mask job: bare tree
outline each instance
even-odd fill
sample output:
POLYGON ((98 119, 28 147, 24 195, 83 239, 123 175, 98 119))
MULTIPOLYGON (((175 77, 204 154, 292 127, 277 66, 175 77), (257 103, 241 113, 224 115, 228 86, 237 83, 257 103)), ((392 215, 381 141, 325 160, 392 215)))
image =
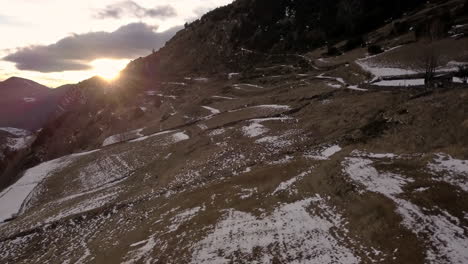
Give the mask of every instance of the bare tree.
POLYGON ((356 18, 362 15, 364 9, 363 4, 361 0, 343 0, 338 3, 338 16, 343 22, 345 27, 348 32, 349 33, 353 33, 355 31, 356 27, 356 21, 355 23, 356 18))
POLYGON ((439 63, 439 59, 440 55, 432 45, 430 45, 425 53, 424 65, 425 67, 425 75, 424 79, 425 83, 425 89, 434 88, 435 82, 434 84, 434 80, 436 73, 436 69, 439 63))
POLYGON ((468 66, 466 65, 461 65, 463 66, 459 66, 458 69, 457 76, 461 79, 462 83, 466 84, 468 81, 468 66))

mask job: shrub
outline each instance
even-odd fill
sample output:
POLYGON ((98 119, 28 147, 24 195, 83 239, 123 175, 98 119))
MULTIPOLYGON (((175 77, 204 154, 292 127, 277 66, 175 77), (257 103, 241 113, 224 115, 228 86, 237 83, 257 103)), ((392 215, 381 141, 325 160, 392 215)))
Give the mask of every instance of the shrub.
POLYGON ((360 36, 350 39, 345 43, 344 48, 345 51, 349 51, 354 49, 360 47, 364 46, 364 41, 362 36, 360 36))
POLYGON ((328 49, 326 55, 331 56, 337 56, 341 55, 341 52, 338 50, 339 49, 333 46, 328 46, 328 49))
POLYGON ((383 52, 383 48, 379 45, 370 45, 368 48, 368 53, 372 55, 374 55, 379 54, 383 52))
POLYGON ((406 21, 398 21, 394 23, 393 24, 393 30, 392 30, 394 34, 398 35, 403 34, 409 31, 410 26, 409 25, 406 21))

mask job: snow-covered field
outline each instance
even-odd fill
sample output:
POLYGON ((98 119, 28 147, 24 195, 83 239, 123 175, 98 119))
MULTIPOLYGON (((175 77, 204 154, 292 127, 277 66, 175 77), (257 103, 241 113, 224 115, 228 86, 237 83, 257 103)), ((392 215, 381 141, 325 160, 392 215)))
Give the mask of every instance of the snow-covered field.
POLYGON ((402 87, 415 86, 421 86, 425 84, 425 80, 423 79, 404 79, 400 80, 384 80, 373 83, 371 84, 378 86, 398 86, 402 87))
MULTIPOLYGON (((428 237, 427 253, 426 251, 428 263, 455 263, 460 264, 468 262, 468 241, 467 228, 462 226, 459 219, 447 212, 436 208, 425 208, 417 205, 410 200, 400 196, 404 191, 405 186, 414 181, 412 178, 401 175, 391 172, 382 172, 377 170, 374 166, 374 161, 364 157, 361 153, 360 157, 353 157, 347 158, 343 164, 345 173, 357 184, 369 191, 384 195, 395 203, 397 207, 396 211, 403 219, 403 225, 408 229, 423 239, 428 237)), ((436 171, 462 171, 466 172, 466 165, 463 161, 457 160, 449 160, 443 163, 439 158, 438 165, 431 164, 429 167, 436 171)))
POLYGON ((27 201, 30 194, 43 180, 54 172, 64 167, 72 162, 73 158, 71 156, 50 161, 39 165, 26 171, 22 177, 15 183, 0 193, 0 223, 15 216, 20 212, 22 206, 27 205, 27 201))
POLYGON ((248 213, 232 209, 226 210, 224 216, 207 236, 194 245, 194 252, 190 263, 227 263, 234 257, 238 259, 251 259, 251 263, 270 263, 277 261, 284 263, 360 263, 360 258, 354 255, 352 250, 347 247, 342 236, 346 236, 345 223, 340 214, 327 205, 324 198, 318 196, 286 204, 281 204, 271 213, 265 213, 258 217, 248 213), (311 214, 307 208, 317 207, 324 211, 322 214, 311 214), (334 235, 334 229, 341 229, 339 235, 334 235))
POLYGON ((468 192, 468 160, 462 160, 456 159, 448 155, 439 152, 434 160, 435 161, 428 164, 428 167, 431 172, 436 180, 444 181, 453 185, 459 187, 466 192, 468 192))

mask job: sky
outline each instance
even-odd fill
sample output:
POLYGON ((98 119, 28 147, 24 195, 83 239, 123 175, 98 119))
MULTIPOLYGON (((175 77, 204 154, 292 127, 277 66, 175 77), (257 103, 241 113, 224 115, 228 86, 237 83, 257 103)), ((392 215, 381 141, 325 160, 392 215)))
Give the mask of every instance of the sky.
POLYGON ((179 30, 187 22, 193 21, 205 13, 217 7, 229 4, 233 0, 71 0, 0 0, 0 34, 3 38, 0 42, 0 81, 15 76, 30 79, 53 88, 64 84, 75 83, 97 75, 111 79, 133 59, 150 54, 153 49, 157 50, 179 30))

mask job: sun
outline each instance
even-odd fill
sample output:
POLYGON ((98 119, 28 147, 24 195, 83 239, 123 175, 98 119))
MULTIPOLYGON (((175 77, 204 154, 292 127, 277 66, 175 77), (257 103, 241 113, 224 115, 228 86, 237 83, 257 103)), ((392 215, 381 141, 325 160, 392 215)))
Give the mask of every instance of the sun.
POLYGON ((118 77, 120 72, 124 69, 129 62, 129 60, 121 59, 120 60, 114 59, 98 59, 91 62, 92 70, 93 73, 109 81, 114 79, 118 77))

